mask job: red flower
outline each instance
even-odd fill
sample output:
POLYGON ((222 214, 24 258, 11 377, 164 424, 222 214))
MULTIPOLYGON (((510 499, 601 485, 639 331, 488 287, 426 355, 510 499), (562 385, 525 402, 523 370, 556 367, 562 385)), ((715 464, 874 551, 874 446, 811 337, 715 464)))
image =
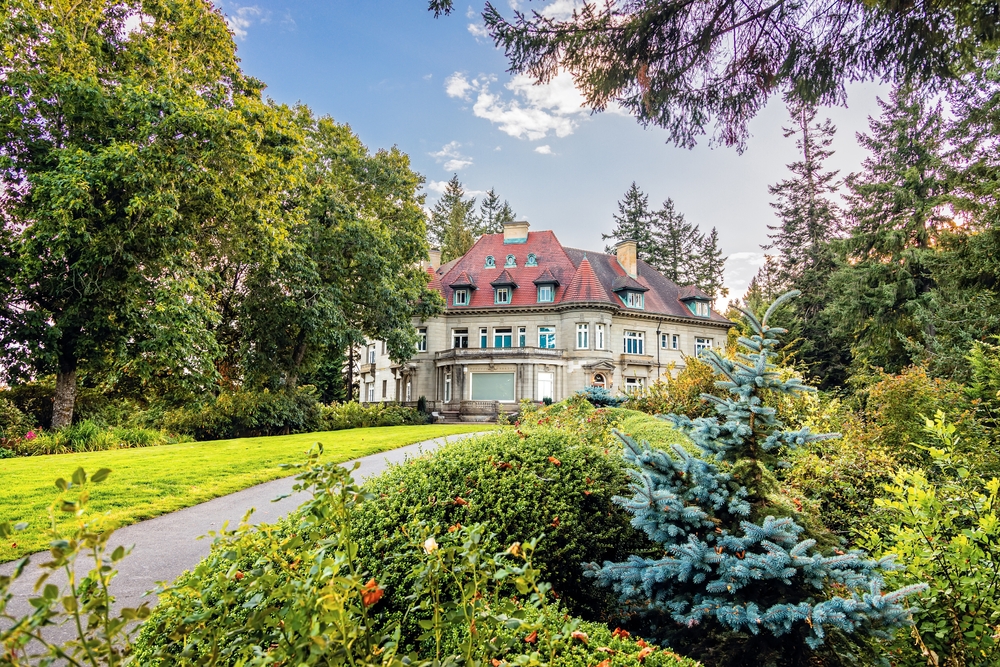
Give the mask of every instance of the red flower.
POLYGON ((377 603, 384 594, 384 589, 378 586, 378 585, 373 577, 369 582, 362 587, 361 591, 363 604, 365 607, 369 607, 377 603))

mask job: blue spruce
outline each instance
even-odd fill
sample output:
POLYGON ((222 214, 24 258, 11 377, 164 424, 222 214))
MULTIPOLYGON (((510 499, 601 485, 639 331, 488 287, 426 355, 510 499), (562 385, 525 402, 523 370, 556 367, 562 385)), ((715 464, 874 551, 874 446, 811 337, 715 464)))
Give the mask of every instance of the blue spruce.
POLYGON ((776 665, 839 664, 845 656, 857 655, 869 636, 886 636, 910 622, 911 611, 903 599, 921 589, 918 585, 885 594, 880 573, 895 568, 891 559, 871 560, 859 551, 823 553, 794 519, 767 514, 775 489, 773 472, 784 452, 821 439, 836 438, 839 434, 814 434, 809 429, 785 430, 774 408, 764 404, 768 396, 814 391, 796 378, 785 379, 772 362, 782 329, 768 325, 768 319, 781 304, 799 293, 791 291, 773 302, 762 319, 742 310, 753 335, 739 338, 740 353, 732 360, 712 350, 703 357, 720 379, 715 384, 730 394, 724 398, 703 394, 714 406, 718 416, 695 419, 673 414, 663 417, 688 436, 702 455, 697 457, 678 444, 664 452, 619 433, 630 468, 632 497, 615 499, 633 515, 632 524, 665 550, 660 558, 630 556, 626 562, 588 565, 588 575, 618 593, 624 617, 640 620, 645 632, 712 665, 776 665))

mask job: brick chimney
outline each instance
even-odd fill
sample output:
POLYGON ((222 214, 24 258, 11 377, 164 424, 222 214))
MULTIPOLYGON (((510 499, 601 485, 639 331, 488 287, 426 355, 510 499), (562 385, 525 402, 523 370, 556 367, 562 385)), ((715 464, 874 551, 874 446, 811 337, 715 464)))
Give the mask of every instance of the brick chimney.
POLYGON ((429 250, 429 264, 431 269, 437 270, 440 266, 441 254, 441 249, 437 247, 431 247, 429 250))
POLYGON ((630 239, 625 239, 616 244, 614 249, 618 262, 628 275, 633 278, 637 278, 637 241, 630 239))
POLYGON ((503 227, 504 241, 505 244, 522 244, 527 242, 529 225, 528 221, 518 221, 514 222, 504 223, 503 227))

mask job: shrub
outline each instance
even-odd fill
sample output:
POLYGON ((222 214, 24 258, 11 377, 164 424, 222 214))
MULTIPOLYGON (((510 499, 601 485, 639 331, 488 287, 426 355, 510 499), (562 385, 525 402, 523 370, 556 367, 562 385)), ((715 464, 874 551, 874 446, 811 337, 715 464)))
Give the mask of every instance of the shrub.
POLYGON ((38 433, 35 438, 18 440, 13 447, 14 451, 25 456, 56 454, 154 446, 181 441, 181 438, 170 436, 164 432, 150 429, 118 427, 105 428, 91 421, 85 421, 56 431, 38 433))
POLYGON ((20 410, 9 400, 5 398, 0 398, 0 442, 20 439, 31 429, 32 425, 30 421, 24 413, 20 410))
POLYGON ((687 357, 685 361, 686 365, 676 376, 672 376, 673 366, 668 369, 668 373, 653 383, 643 392, 628 397, 626 407, 649 414, 686 414, 693 417, 708 416, 713 412, 711 406, 701 397, 705 394, 721 394, 714 384, 715 378, 711 368, 696 357, 687 357))
POLYGON ((380 403, 362 404, 354 401, 321 407, 321 430, 327 431, 367 427, 410 425, 416 425, 428 423, 428 415, 420 410, 391 403, 380 403))
POLYGON ((626 397, 614 396, 610 391, 603 387, 597 387, 591 386, 577 393, 585 397, 590 403, 596 407, 619 407, 627 400, 626 397))
MULTIPOLYGON (((365 568, 376 569, 386 554, 400 553, 407 538, 400 528, 413 518, 429 523, 451 526, 482 522, 496 535, 488 548, 499 550, 524 537, 544 534, 534 560, 572 613, 598 619, 608 603, 605 595, 583 580, 582 562, 617 557, 645 547, 646 541, 632 529, 624 512, 612 503, 612 498, 626 488, 626 477, 619 459, 605 452, 606 439, 595 446, 568 427, 556 429, 544 424, 531 427, 523 423, 517 432, 506 431, 452 443, 434 453, 394 467, 364 485, 375 498, 355 521, 355 531, 362 544, 382 543, 382 547, 361 560, 365 568)), ((406 596, 411 586, 412 558, 402 557, 388 561, 382 569, 387 591, 385 612, 399 617, 407 608, 406 596)))
POLYGON ((304 385, 293 390, 271 391, 238 391, 223 393, 208 404, 193 408, 184 408, 166 412, 163 417, 163 427, 166 431, 191 435, 197 440, 225 439, 243 437, 277 435, 308 432, 320 430, 322 407, 316 397, 315 389, 304 385))

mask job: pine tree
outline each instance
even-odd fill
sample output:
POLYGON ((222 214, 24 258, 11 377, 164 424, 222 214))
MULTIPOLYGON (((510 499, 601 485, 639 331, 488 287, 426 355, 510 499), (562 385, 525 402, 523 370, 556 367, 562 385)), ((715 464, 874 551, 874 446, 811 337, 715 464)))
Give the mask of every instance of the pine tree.
POLYGON ((945 127, 940 103, 930 108, 919 91, 897 88, 887 101, 879 100, 883 116, 869 121, 871 134, 858 136, 859 142, 870 152, 861 172, 848 177, 849 236, 845 244, 847 262, 829 287, 836 299, 830 307, 830 320, 837 325, 839 334, 853 339, 852 352, 859 364, 881 366, 892 373, 919 359, 932 344, 935 331, 920 324, 919 311, 929 308, 934 282, 928 261, 932 256, 940 231, 951 223, 944 207, 949 198, 949 184, 943 157, 945 127))
POLYGON ((481 202, 475 232, 476 236, 485 234, 502 233, 504 224, 515 221, 516 215, 506 200, 501 203, 500 198, 492 187, 481 202))
MULTIPOLYGON (((602 240, 612 239, 618 242, 629 239, 637 241, 637 258, 648 263, 653 259, 653 254, 656 242, 652 235, 651 224, 654 216, 649 209, 648 196, 639 189, 634 180, 623 199, 618 202, 618 213, 614 215, 615 226, 610 234, 602 234, 602 240)), ((613 253, 613 247, 609 244, 604 250, 609 253, 613 253)))
POLYGON ((663 202, 662 208, 651 216, 650 225, 653 244, 648 262, 667 278, 680 285, 684 285, 696 283, 700 272, 695 262, 698 248, 702 241, 698 226, 687 222, 683 214, 676 210, 673 200, 669 198, 663 202))
POLYGON ((722 256, 722 251, 719 245, 717 229, 713 227, 710 233, 702 237, 699 250, 693 257, 695 268, 694 283, 714 299, 727 296, 729 291, 724 286, 724 271, 727 258, 722 256))
POLYGON ((466 198, 464 189, 455 174, 448 183, 445 191, 432 210, 430 221, 428 227, 431 243, 440 247, 442 252, 441 261, 446 262, 463 255, 471 248, 475 241, 475 231, 479 225, 475 212, 476 198, 466 198))
POLYGON ((630 468, 632 497, 615 500, 633 515, 633 524, 666 550, 661 557, 630 556, 626 562, 588 565, 588 574, 619 595, 623 614, 645 617, 652 632, 675 648, 698 657, 698 644, 710 639, 713 665, 811 665, 831 634, 849 642, 864 634, 880 635, 909 623, 911 611, 901 604, 905 597, 924 588, 916 585, 885 595, 880 571, 894 569, 891 559, 869 560, 860 551, 823 556, 813 539, 803 539, 804 528, 789 517, 775 518, 773 471, 785 453, 808 443, 839 436, 813 433, 807 428, 787 431, 763 399, 780 394, 795 394, 813 390, 794 377, 785 380, 773 362, 783 329, 768 325, 772 313, 797 292, 789 292, 775 301, 760 320, 748 311, 742 311, 753 335, 739 338, 740 353, 733 360, 711 350, 704 358, 719 378, 715 385, 731 394, 727 399, 704 394, 719 416, 691 419, 682 415, 669 415, 664 418, 690 438, 702 454, 699 458, 679 444, 664 452, 619 433, 630 468))

